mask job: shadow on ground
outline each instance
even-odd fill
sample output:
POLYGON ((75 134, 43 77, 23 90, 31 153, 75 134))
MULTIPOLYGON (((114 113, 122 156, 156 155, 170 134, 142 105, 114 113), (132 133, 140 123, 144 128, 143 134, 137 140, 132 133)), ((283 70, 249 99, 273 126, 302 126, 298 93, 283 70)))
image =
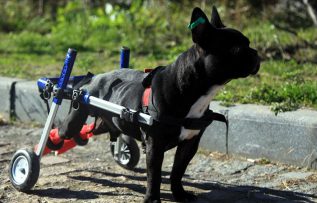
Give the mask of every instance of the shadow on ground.
MULTIPOLYGON (((199 199, 195 202, 240 202, 260 202, 306 202, 311 203, 315 202, 310 198, 317 198, 317 195, 314 195, 297 192, 287 191, 251 186, 246 186, 234 185, 217 182, 202 182, 198 183, 192 182, 188 178, 183 181, 184 185, 190 187, 195 190, 201 191, 197 193, 199 199)), ((96 170, 87 170, 95 175, 91 177, 80 175, 73 175, 68 174, 68 178, 78 181, 84 181, 109 187, 129 189, 133 194, 137 193, 142 197, 145 193, 146 175, 144 169, 136 169, 134 175, 128 175, 119 173, 107 172, 103 172, 96 170), (117 177, 124 177, 126 181, 113 181, 109 179, 114 179, 117 177), (130 182, 133 181, 144 182, 144 184, 135 184, 130 182)), ((77 191, 69 189, 57 189, 52 188, 40 190, 42 189, 33 190, 32 194, 44 197, 48 197, 62 199, 77 198, 75 199, 85 200, 98 199, 99 197, 104 195, 109 196, 125 196, 122 193, 118 194, 114 192, 101 192, 89 191, 84 189, 77 191)), ((161 190, 161 198, 166 201, 173 201, 173 198, 171 194, 168 190, 161 190)), ((165 177, 170 173, 162 171, 162 183, 169 184, 169 179, 165 177)), ((126 195, 132 195, 130 193, 126 195)))

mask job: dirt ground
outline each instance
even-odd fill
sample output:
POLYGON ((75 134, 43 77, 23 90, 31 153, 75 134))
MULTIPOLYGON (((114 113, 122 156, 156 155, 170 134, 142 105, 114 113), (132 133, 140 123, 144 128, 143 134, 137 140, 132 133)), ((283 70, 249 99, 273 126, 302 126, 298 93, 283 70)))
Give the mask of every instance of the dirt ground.
MULTIPOLYGON (((107 135, 93 137, 86 147, 77 147, 66 153, 58 156, 51 154, 44 157, 41 161, 41 168, 39 180, 31 192, 27 194, 16 191, 11 185, 8 176, 8 166, 13 153, 18 149, 32 146, 39 141, 42 129, 25 126, 0 125, 0 202, 121 202, 142 202, 146 187, 145 155, 141 154, 141 159, 137 167, 134 171, 125 170, 116 164, 111 155, 107 135)), ((194 158, 189 166, 184 179, 185 188, 198 196, 198 202, 317 202, 317 171, 282 164, 274 163, 264 159, 254 160, 243 158, 228 158, 222 154, 200 151, 194 158)), ((174 202, 169 187, 169 174, 172 164, 174 150, 166 153, 163 168, 163 179, 161 189, 161 197, 163 202, 174 202)))

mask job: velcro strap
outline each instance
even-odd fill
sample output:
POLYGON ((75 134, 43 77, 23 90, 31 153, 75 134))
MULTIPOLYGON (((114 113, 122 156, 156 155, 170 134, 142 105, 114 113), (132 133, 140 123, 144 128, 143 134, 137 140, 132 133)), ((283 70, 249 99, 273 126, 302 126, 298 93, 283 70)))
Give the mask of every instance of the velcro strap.
POLYGON ((227 126, 228 122, 225 116, 221 114, 217 113, 215 113, 211 110, 207 110, 202 117, 198 118, 188 118, 180 119, 168 116, 160 116, 159 120, 157 121, 165 124, 178 126, 182 126, 187 129, 198 130, 204 129, 214 121, 218 121, 226 123, 227 126))
POLYGON ((90 82, 91 80, 94 76, 95 75, 90 72, 89 71, 85 77, 84 75, 84 78, 74 85, 73 89, 78 89, 84 85, 90 82))
POLYGON ((151 86, 152 79, 153 79, 155 74, 160 71, 164 69, 164 67, 163 66, 159 66, 149 72, 145 78, 143 79, 142 84, 144 88, 146 88, 150 86, 151 86))
POLYGON ((207 110, 204 115, 200 118, 185 118, 183 124, 184 128, 189 129, 197 129, 197 130, 205 128, 213 122, 214 120, 226 123, 227 121, 226 117, 224 115, 217 113, 212 112, 214 111, 208 110, 207 110))

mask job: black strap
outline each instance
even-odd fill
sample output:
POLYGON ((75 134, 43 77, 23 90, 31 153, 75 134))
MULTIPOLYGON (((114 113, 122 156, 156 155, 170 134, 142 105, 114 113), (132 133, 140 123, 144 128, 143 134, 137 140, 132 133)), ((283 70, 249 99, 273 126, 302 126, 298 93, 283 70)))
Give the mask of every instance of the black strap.
POLYGON ((46 105, 48 115, 50 111, 50 107, 48 101, 49 100, 44 99, 43 100, 46 105))
POLYGON ((144 88, 150 87, 151 85, 152 80, 155 74, 160 71, 164 68, 166 67, 163 66, 159 66, 157 67, 153 70, 143 79, 142 84, 144 88))
POLYGON ((211 110, 208 109, 201 118, 185 118, 179 119, 181 118, 176 118, 168 116, 159 116, 159 118, 155 121, 170 125, 182 126, 187 129, 197 130, 205 128, 209 125, 214 121, 218 121, 226 123, 228 123, 228 122, 225 116, 219 113, 216 113, 211 110))
POLYGON ((39 89, 40 93, 40 97, 44 102, 46 104, 47 112, 49 115, 50 107, 48 101, 48 97, 47 99, 44 95, 44 91, 43 91, 39 89))
MULTIPOLYGON (((73 88, 74 90, 78 90, 79 88, 88 83, 89 83, 94 76, 94 74, 90 72, 88 72, 85 77, 78 82, 79 83, 74 84, 73 88)), ((73 105, 73 103, 76 102, 79 106, 79 103, 77 103, 79 101, 74 101, 73 99, 73 97, 69 108, 68 114, 69 113, 70 113, 72 109, 73 105)))
POLYGON ((182 126, 187 129, 198 130, 204 129, 214 121, 217 121, 222 122, 226 124, 226 154, 228 154, 228 144, 229 122, 228 118, 224 115, 219 113, 216 113, 211 110, 207 109, 205 113, 201 118, 191 118, 179 119, 167 116, 160 116, 160 118, 155 121, 171 125, 182 126))
POLYGON ((217 113, 212 112, 214 111, 208 110, 207 110, 204 115, 200 118, 185 118, 183 122, 183 124, 184 128, 189 129, 201 129, 205 128, 213 122, 214 120, 222 122, 227 122, 227 121, 224 115, 217 113))
POLYGON ((78 89, 84 85, 90 82, 91 80, 94 76, 94 74, 90 72, 88 72, 86 76, 84 78, 74 85, 73 89, 78 89))

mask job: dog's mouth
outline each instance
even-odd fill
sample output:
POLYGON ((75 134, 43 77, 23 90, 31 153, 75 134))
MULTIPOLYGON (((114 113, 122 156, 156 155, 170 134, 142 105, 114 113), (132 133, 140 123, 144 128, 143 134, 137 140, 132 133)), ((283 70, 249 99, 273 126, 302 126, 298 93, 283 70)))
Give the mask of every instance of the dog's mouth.
POLYGON ((231 81, 231 79, 230 79, 226 81, 225 81, 223 85, 225 85, 231 81))
POLYGON ((251 75, 253 75, 257 74, 258 70, 259 72, 260 66, 260 59, 261 58, 257 57, 256 62, 254 68, 251 72, 251 75))

